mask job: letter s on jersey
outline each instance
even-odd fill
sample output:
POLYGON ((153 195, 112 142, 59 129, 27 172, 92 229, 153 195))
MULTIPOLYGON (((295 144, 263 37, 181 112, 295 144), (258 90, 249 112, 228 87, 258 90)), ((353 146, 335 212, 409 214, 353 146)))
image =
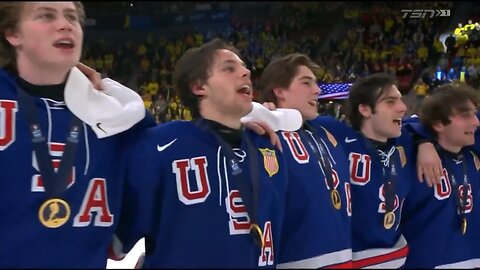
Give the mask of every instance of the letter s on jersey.
MULTIPOLYGON (((232 190, 229 194, 226 199, 227 212, 229 215, 229 225, 230 235, 249 234, 250 232, 250 219, 247 212, 246 208, 242 201, 239 190, 232 190)), ((266 221, 263 226, 262 235, 264 246, 262 247, 258 262, 258 266, 274 265, 274 256, 273 237, 271 221, 266 221)))

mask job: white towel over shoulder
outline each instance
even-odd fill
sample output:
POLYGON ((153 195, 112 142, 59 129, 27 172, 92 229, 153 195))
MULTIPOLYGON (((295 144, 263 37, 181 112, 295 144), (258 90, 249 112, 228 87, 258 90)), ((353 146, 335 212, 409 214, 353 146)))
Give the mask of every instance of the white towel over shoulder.
POLYGON ((134 91, 113 80, 107 78, 102 80, 105 89, 102 92, 95 89, 90 81, 78 68, 74 67, 71 71, 67 80, 64 93, 66 106, 81 120, 89 125, 96 134, 98 138, 105 138, 122 132, 130 128, 145 117, 145 108, 142 98, 134 91))

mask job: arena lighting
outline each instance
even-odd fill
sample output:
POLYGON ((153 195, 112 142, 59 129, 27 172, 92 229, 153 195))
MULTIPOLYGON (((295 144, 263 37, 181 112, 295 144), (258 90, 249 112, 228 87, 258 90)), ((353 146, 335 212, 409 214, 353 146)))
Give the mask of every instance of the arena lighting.
POLYGON ((319 88, 321 89, 321 93, 319 95, 318 99, 347 99, 349 94, 349 91, 352 85, 352 83, 330 83, 326 84, 318 84, 319 88))

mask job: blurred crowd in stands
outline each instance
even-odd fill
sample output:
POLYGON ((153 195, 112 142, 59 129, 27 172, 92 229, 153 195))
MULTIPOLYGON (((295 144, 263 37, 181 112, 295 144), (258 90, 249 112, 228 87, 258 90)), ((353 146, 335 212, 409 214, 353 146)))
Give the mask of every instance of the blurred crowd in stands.
MULTIPOLYGON (((252 72, 254 87, 267 63, 276 57, 293 52, 306 53, 319 64, 320 68, 316 74, 319 83, 354 82, 357 78, 378 72, 389 72, 397 77, 399 89, 405 96, 413 91, 417 103, 435 87, 446 82, 466 82, 479 89, 480 57, 480 30, 478 14, 479 9, 472 5, 471 13, 453 30, 448 28, 451 23, 451 17, 404 18, 401 9, 448 9, 453 17, 456 11, 455 2, 281 2, 161 2, 118 2, 115 7, 105 2, 85 3, 88 15, 83 62, 138 91, 144 99, 145 105, 155 116, 159 123, 177 119, 191 119, 191 114, 179 101, 172 87, 172 72, 177 60, 188 48, 197 46, 215 37, 221 37, 239 49, 243 59, 252 72), (448 36, 442 41, 441 34, 448 36)), ((320 101, 319 112, 342 118, 341 101, 320 101)))

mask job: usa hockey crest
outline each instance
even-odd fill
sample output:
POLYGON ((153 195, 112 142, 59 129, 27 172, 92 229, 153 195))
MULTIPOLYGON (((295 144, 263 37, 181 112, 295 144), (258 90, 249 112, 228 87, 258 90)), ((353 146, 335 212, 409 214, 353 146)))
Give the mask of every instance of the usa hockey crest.
POLYGON ((270 177, 277 173, 279 170, 279 166, 275 151, 267 148, 263 149, 259 149, 263 156, 263 161, 265 169, 268 173, 270 177))

